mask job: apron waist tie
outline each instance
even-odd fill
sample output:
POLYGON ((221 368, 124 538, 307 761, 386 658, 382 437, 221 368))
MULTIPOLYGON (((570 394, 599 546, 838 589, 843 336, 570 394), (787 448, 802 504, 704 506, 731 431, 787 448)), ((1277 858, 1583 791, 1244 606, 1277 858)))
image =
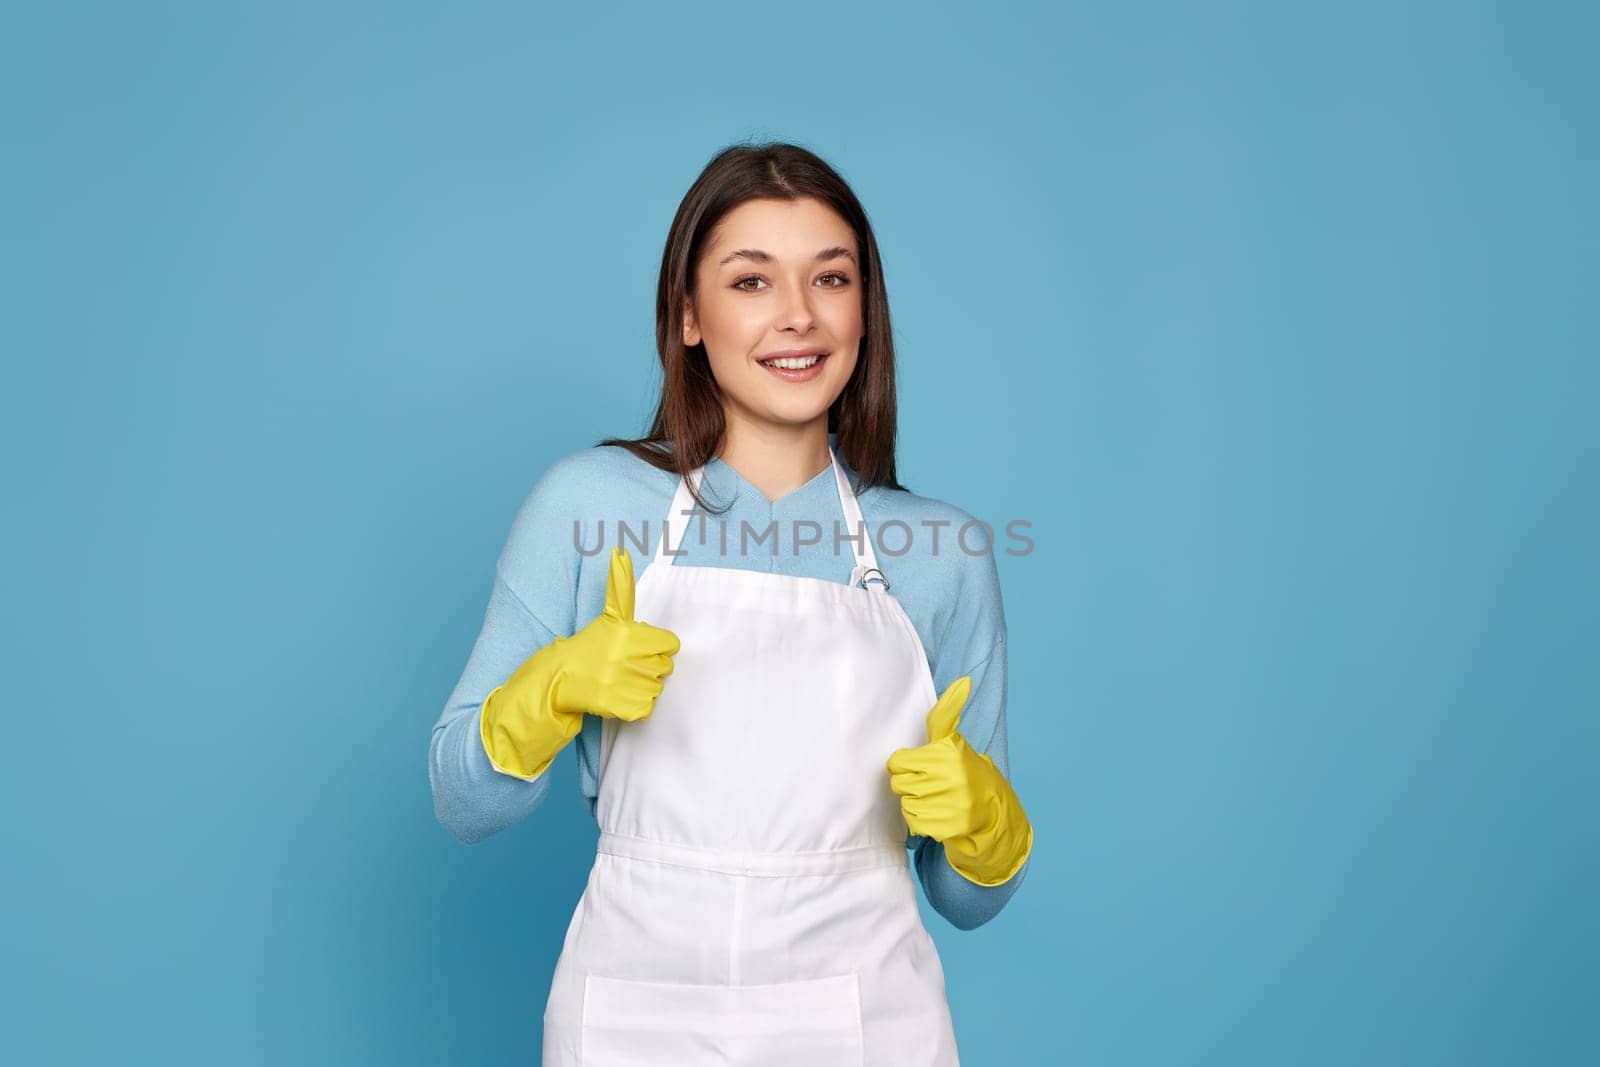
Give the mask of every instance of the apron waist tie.
POLYGON ((602 831, 597 844, 597 852, 628 858, 735 875, 775 877, 834 874, 895 866, 909 868, 908 849, 903 843, 889 842, 829 851, 747 852, 696 847, 602 831))

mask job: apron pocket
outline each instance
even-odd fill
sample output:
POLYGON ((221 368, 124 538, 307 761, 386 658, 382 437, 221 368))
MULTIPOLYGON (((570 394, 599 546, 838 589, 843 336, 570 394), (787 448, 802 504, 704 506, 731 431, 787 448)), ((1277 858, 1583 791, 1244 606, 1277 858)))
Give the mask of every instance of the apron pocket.
POLYGON ((591 975, 586 977, 582 1024, 582 1067, 655 1067, 666 1064, 694 1067, 699 1064, 798 1067, 861 1065, 863 1058, 860 1003, 855 973, 815 979, 763 985, 729 986, 645 982, 591 975))

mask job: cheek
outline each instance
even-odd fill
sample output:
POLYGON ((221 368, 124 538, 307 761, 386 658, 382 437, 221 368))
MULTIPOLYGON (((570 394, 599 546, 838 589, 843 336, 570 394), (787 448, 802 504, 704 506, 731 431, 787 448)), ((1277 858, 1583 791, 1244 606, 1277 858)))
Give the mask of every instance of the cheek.
POLYGON ((859 301, 840 300, 835 304, 828 307, 826 315, 830 330, 833 335, 843 339, 860 337, 864 329, 864 317, 859 301))
POLYGON ((712 300, 702 307, 700 323, 703 343, 714 377, 726 386, 747 370, 748 355, 763 334, 764 323, 751 321, 750 310, 735 301, 712 300))
POLYGON ((847 382, 853 373, 859 360, 858 349, 852 348, 847 356, 843 356, 833 361, 839 363, 834 373, 839 381, 842 389, 843 383, 847 382))
POLYGON ((753 302, 730 299, 720 294, 703 302, 701 309, 701 330, 715 341, 738 345, 753 330, 758 332, 766 326, 760 312, 753 302))

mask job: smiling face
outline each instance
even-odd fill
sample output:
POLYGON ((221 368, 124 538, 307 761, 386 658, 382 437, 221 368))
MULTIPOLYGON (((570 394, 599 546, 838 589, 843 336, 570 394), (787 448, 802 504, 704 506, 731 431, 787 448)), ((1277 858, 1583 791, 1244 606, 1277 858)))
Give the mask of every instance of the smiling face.
POLYGON ((829 207, 816 199, 786 200, 763 198, 744 202, 727 213, 713 230, 696 266, 696 294, 687 300, 683 331, 684 345, 703 343, 729 420, 792 430, 821 421, 825 431, 828 410, 854 372, 864 329, 858 244, 850 225, 829 207), (775 364, 771 360, 790 349, 798 353, 775 364))

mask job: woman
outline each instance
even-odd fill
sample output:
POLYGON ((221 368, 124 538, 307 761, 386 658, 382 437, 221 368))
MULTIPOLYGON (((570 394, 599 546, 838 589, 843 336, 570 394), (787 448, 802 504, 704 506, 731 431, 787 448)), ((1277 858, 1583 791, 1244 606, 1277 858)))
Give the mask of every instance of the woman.
POLYGON ((601 829, 595 863, 568 928, 545 1012, 544 1064, 598 1067, 627 1064, 957 1064, 939 954, 920 921, 905 849, 934 908, 963 929, 988 921, 1016 890, 1032 846, 1032 828, 1005 776, 1005 629, 993 552, 961 509, 908 492, 895 480, 895 367, 886 297, 875 238, 856 196, 826 163, 794 145, 733 146, 708 163, 677 211, 663 260, 656 305, 663 391, 647 437, 608 441, 555 462, 524 502, 502 553, 482 634, 431 739, 430 771, 438 817, 458 838, 472 843, 523 818, 545 797, 551 760, 576 737, 581 786, 601 829), (630 534, 649 561, 635 585, 630 534))

